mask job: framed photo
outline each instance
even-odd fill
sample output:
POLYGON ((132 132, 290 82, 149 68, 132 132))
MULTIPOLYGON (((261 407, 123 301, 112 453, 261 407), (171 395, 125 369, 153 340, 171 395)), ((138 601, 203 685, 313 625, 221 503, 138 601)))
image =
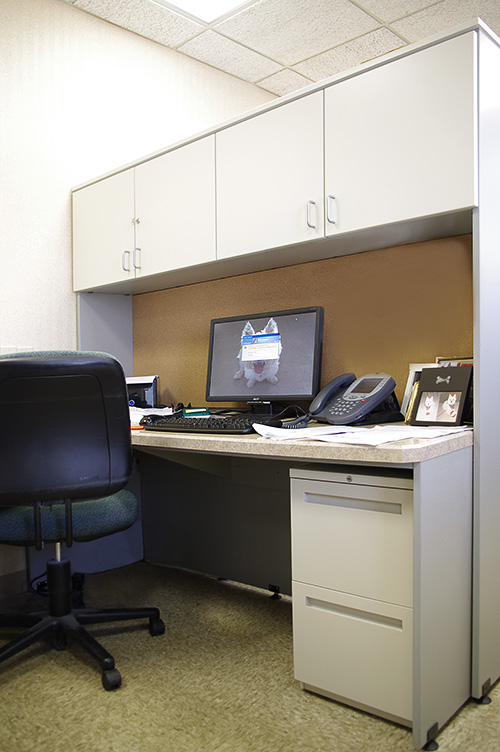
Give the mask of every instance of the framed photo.
POLYGON ((401 405, 401 411, 405 416, 413 403, 412 396, 416 385, 420 378, 422 370, 425 368, 435 368, 437 363, 409 363, 409 373, 403 398, 401 405))
POLYGON ((455 358, 438 356, 436 359, 436 363, 443 367, 459 366, 468 365, 473 365, 473 357, 461 358, 455 358))
POLYGON ((461 424, 464 411, 470 400, 470 396, 472 376, 472 366, 465 365, 458 367, 439 367, 423 369, 418 384, 418 390, 410 421, 412 425, 418 425, 457 426, 461 424))

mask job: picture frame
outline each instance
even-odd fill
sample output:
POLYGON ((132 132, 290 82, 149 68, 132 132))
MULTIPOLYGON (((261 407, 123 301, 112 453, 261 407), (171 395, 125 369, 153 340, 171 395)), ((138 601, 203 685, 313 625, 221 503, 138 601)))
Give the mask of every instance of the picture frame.
POLYGON ((460 366, 467 365, 473 365, 473 358, 471 357, 461 358, 451 357, 438 356, 436 359, 436 363, 442 367, 460 366))
POLYGON ((406 385, 405 390, 401 404, 401 412, 405 415, 407 414, 413 403, 412 398, 417 384, 420 378, 421 373, 424 368, 435 368, 437 363, 409 363, 409 372, 406 385))
POLYGON ((418 389, 410 420, 411 425, 432 426, 459 426, 462 422, 462 417, 470 400, 472 377, 472 366, 468 365, 463 366, 424 368, 421 373, 418 383, 418 389))

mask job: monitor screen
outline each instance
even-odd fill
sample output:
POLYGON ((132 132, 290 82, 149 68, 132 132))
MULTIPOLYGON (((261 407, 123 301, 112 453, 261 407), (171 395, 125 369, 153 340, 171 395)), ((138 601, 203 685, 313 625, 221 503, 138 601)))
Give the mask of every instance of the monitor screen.
POLYGON ((315 396, 319 389, 323 324, 323 308, 314 307, 215 319, 211 321, 206 394, 206 401, 236 402, 265 401, 309 401, 315 396))

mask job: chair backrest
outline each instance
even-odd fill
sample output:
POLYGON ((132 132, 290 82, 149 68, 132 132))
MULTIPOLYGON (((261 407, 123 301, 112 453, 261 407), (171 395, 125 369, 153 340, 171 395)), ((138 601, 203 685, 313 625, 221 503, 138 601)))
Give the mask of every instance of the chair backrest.
POLYGON ((89 499, 114 493, 125 485, 131 473, 131 440, 126 381, 121 365, 116 359, 103 353, 57 351, 53 352, 20 353, 0 356, 0 415, 2 419, 2 438, 0 442, 0 507, 63 499, 89 499))

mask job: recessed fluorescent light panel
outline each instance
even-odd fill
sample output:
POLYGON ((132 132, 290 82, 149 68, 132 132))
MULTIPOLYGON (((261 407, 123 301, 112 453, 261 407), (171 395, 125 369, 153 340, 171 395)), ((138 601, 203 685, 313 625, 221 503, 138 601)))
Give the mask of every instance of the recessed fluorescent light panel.
POLYGON ((152 0, 155 2, 173 10, 176 10, 207 23, 211 23, 217 19, 244 5, 249 5, 250 3, 239 0, 178 0, 174 3, 163 0, 152 0))

